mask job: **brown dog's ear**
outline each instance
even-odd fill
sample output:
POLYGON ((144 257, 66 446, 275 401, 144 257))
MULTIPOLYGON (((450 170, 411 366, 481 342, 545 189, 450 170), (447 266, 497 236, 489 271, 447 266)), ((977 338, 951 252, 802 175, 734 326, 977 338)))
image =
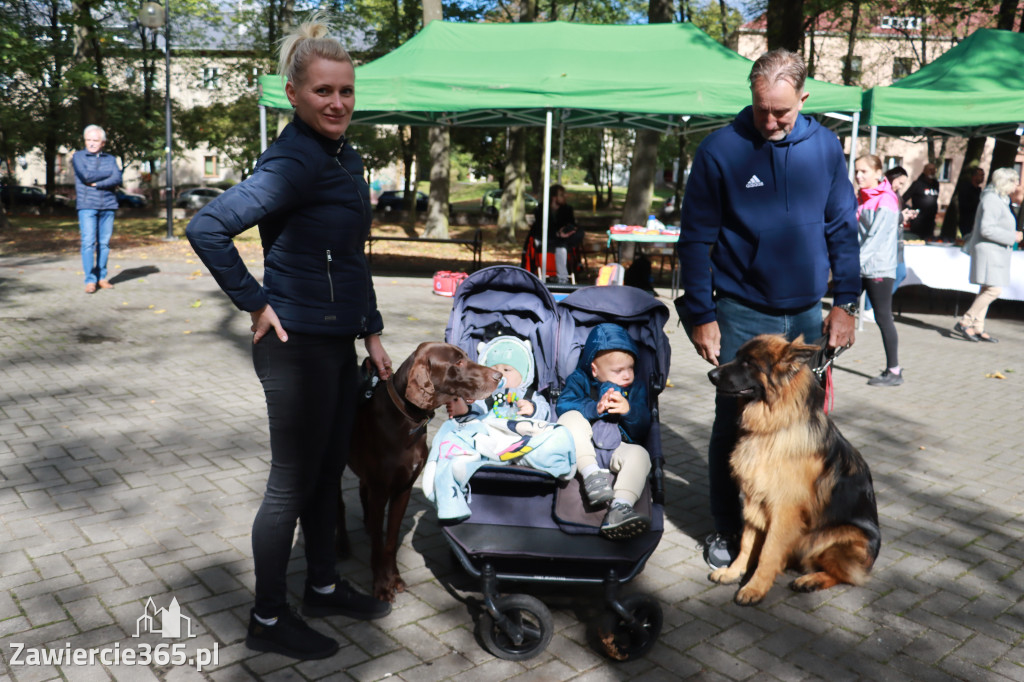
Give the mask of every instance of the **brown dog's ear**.
POLYGON ((821 351, 821 347, 817 345, 811 345, 804 343, 804 338, 801 334, 794 341, 790 343, 786 351, 786 359, 793 364, 806 363, 813 360, 821 351))
POLYGON ((425 410, 433 409, 439 406, 435 403, 436 397, 434 385, 431 379, 429 360, 424 355, 417 358, 410 369, 405 392, 405 397, 416 406, 425 410))

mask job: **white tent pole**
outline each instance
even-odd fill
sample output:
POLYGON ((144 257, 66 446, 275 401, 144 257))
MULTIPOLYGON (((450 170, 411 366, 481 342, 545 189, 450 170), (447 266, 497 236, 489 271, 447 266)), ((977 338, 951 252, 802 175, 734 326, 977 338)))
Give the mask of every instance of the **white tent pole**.
POLYGON ((565 110, 562 110, 560 114, 559 137, 558 165, 557 170, 557 183, 562 184, 562 171, 564 163, 564 143, 565 125, 564 121, 565 117, 565 110))
POLYGON ((877 154, 877 126, 872 125, 870 128, 870 154, 877 154))
POLYGON ((546 282, 547 251, 550 204, 550 173, 552 130, 552 112, 549 108, 546 112, 545 127, 544 170, 544 177, 542 223, 541 274, 541 282, 546 282))
POLYGON ((259 106, 260 126, 260 137, 261 153, 267 149, 267 122, 266 107, 262 105, 259 106))
POLYGON ((854 183, 854 166, 857 155, 858 132, 860 119, 860 112, 853 112, 852 123, 851 149, 848 161, 848 175, 851 183, 854 183))

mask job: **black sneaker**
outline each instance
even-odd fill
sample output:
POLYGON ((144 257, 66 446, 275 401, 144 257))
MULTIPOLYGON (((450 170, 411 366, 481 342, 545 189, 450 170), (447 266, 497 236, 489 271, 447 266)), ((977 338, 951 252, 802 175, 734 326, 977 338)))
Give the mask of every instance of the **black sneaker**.
POLYGON ((285 614, 279 617, 276 623, 271 626, 264 625, 256 620, 254 608, 250 613, 250 618, 246 640, 246 646, 255 651, 276 653, 301 660, 311 660, 327 658, 338 652, 339 646, 337 641, 320 633, 307 625, 297 613, 291 609, 285 614))
POLYGON ((305 587, 302 610, 303 615, 310 617, 323 617, 335 615, 341 615, 360 620, 372 620, 387 616, 391 611, 391 605, 368 595, 356 591, 345 581, 335 576, 335 589, 332 593, 324 594, 316 592, 308 582, 305 587))
POLYGON ((705 539, 703 556, 708 565, 713 569, 725 568, 732 564, 738 553, 738 536, 715 533, 705 539))
POLYGON ((612 486, 614 479, 611 473, 608 470, 600 469, 583 478, 583 482, 587 504, 593 507, 602 507, 611 502, 614 497, 614 492, 612 486))
POLYGON ((888 368, 879 375, 870 379, 866 384, 870 386, 898 386, 904 384, 904 379, 901 372, 900 374, 894 374, 888 368))
POLYGON ((638 536, 646 532, 650 525, 650 518, 635 511, 632 506, 624 502, 615 502, 607 513, 600 529, 600 534, 608 539, 617 540, 623 540, 638 536))

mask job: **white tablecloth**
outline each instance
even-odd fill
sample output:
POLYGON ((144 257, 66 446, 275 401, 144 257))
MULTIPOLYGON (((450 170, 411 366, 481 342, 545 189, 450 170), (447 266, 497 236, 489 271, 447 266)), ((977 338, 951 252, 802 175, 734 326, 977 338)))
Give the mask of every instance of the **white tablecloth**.
MULTIPOLYGON (((906 245, 904 249, 904 258, 907 269, 907 276, 900 286, 922 284, 930 288, 962 291, 976 294, 980 286, 969 283, 970 258, 961 252, 959 246, 934 244, 926 245, 906 245)), ((1024 251, 1012 251, 1011 284, 1002 288, 1001 299, 1016 300, 1024 300, 1024 251)))

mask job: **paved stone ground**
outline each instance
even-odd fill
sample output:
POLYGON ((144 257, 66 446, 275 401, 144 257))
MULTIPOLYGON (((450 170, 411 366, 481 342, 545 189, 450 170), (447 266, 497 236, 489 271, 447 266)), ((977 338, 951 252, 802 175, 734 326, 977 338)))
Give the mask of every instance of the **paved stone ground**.
MULTIPOLYGON (((714 397, 702 364, 672 321, 672 385, 661 398, 669 501, 664 538, 642 574, 628 589, 655 595, 664 607, 664 632, 646 658, 623 664, 609 662, 588 646, 586 630, 596 598, 584 591, 578 599, 539 593, 553 609, 557 633, 546 652, 522 664, 493 658, 473 638, 476 588, 451 561, 434 518, 418 488, 409 509, 399 561, 410 591, 398 596, 392 615, 368 625, 339 617, 315 623, 344 644, 331 660, 303 663, 246 650, 243 640, 254 585, 249 534, 269 461, 263 397, 250 365, 247 316, 235 311, 197 261, 114 258, 116 290, 85 296, 75 259, 34 257, 0 258, 0 661, 0 680, 282 679, 521 680, 1024 680, 1024 570, 1024 469, 1021 465, 1024 322, 997 318, 988 327, 1002 344, 971 344, 949 337, 952 314, 905 313, 898 325, 907 383, 899 389, 875 389, 864 385, 884 364, 879 334, 871 324, 838 363, 835 419, 873 468, 885 541, 874 577, 866 586, 806 595, 790 593, 781 579, 762 605, 744 608, 732 604, 733 588, 710 585, 698 545, 708 530, 705 460, 714 397), (217 646, 218 660, 199 674, 190 665, 16 665, 14 644, 50 649, 155 646, 160 640, 132 638, 149 597, 161 609, 176 598, 198 638, 187 640, 187 655, 217 646)), ((450 301, 433 295, 426 279, 379 277, 375 282, 387 326, 386 345, 395 359, 404 357, 419 341, 442 338, 450 301)), ((368 547, 359 523, 355 482, 346 474, 344 486, 357 554, 339 567, 355 585, 369 586, 368 547)), ((302 559, 292 563, 292 591, 301 590, 302 559)))

